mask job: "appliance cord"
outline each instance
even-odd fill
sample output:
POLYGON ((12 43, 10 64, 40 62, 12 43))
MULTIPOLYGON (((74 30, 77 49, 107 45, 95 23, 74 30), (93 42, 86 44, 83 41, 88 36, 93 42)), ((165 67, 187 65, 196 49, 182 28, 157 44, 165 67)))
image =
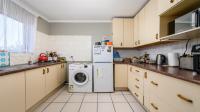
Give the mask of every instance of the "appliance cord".
POLYGON ((186 48, 184 52, 183 56, 186 56, 186 53, 188 49, 188 46, 190 39, 188 39, 186 44, 186 48))

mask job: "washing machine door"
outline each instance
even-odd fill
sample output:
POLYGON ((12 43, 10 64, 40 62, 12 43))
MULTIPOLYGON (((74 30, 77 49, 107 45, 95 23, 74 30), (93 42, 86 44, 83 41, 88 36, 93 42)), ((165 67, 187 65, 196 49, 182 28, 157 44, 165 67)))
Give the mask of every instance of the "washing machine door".
POLYGON ((73 81, 76 85, 82 86, 88 83, 89 80, 89 76, 87 72, 83 71, 79 71, 75 72, 72 78, 74 79, 72 79, 73 81))

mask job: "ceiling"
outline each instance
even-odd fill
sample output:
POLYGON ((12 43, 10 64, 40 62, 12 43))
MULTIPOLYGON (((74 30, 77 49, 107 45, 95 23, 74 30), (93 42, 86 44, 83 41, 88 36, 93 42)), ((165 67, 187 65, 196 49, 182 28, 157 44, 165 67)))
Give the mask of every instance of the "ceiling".
POLYGON ((37 12, 42 16, 46 18, 50 22, 69 21, 100 21, 104 22, 109 21, 114 17, 126 17, 133 16, 146 4, 148 0, 21 0, 21 1, 33 10, 37 12))

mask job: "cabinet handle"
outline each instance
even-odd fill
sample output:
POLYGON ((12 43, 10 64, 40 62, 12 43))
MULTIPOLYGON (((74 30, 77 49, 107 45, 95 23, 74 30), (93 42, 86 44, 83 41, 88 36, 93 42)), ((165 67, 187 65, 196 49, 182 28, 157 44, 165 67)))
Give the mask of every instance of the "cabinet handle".
POLYGON ((154 86, 158 86, 158 84, 156 82, 152 81, 151 80, 151 84, 156 85, 154 86))
POLYGON ((63 69, 65 67, 63 63, 63 69))
POLYGON ((170 3, 174 3, 175 0, 170 0, 170 3))
POLYGON ((137 42, 135 42, 135 45, 137 45, 137 42))
POLYGON ((46 71, 44 70, 46 69, 43 69, 43 73, 44 75, 46 71))
POLYGON ((151 106, 156 110, 158 110, 158 107, 156 106, 152 103, 151 102, 151 106))
POLYGON ((139 79, 136 78, 135 80, 139 82, 139 79))
POLYGON ((139 89, 139 86, 135 85, 136 88, 139 89))
POLYGON ((123 46, 123 45, 122 41, 120 45, 123 46))
POLYGON ((137 72, 141 72, 139 70, 135 70, 137 72))
POLYGON ((135 97, 139 97, 140 96, 136 93, 133 93, 137 96, 135 97))
POLYGON ((144 73, 144 78, 147 79, 147 72, 144 73))
POLYGON ((47 73, 49 73, 49 68, 47 68, 47 73))
POLYGON ((157 33, 155 38, 158 39, 158 35, 157 33))
POLYGON ((61 68, 63 68, 63 65, 61 63, 61 68))
POLYGON ((180 94, 178 94, 177 97, 189 103, 193 103, 193 101, 191 99, 187 98, 180 94))

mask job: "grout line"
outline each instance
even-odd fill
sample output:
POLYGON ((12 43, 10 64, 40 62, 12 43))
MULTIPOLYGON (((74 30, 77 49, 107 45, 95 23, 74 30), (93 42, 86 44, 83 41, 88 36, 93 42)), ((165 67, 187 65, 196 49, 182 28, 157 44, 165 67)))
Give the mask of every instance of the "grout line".
POLYGON ((126 98, 124 93, 121 94, 123 95, 125 99, 128 103, 133 112, 135 112, 133 108, 132 108, 130 103, 127 98, 126 98))
POLYGON ((116 112, 116 111, 113 100, 110 92, 110 96, 113 107, 115 112, 116 112))
POLYGON ((85 92, 80 106, 78 112, 80 112, 84 99, 86 95, 86 94, 85 92))
MULTIPOLYGON (((59 92, 58 96, 57 94, 56 97, 51 100, 53 101, 47 102, 43 102, 46 103, 50 103, 40 112, 44 112, 44 110, 46 110, 53 102, 64 90, 60 91, 62 92, 59 92)), ((59 90, 54 94, 55 95, 59 90)), ((53 96, 52 94, 51 98, 53 96)), ((62 88, 61 87, 61 89, 62 89, 62 88)), ((50 98, 50 97, 49 96, 49 98, 50 98)), ((47 98, 47 100, 48 100, 48 99, 47 98)))
POLYGON ((69 101, 73 94, 73 92, 71 95, 65 103, 62 108, 60 112, 62 112, 64 108, 69 101))

